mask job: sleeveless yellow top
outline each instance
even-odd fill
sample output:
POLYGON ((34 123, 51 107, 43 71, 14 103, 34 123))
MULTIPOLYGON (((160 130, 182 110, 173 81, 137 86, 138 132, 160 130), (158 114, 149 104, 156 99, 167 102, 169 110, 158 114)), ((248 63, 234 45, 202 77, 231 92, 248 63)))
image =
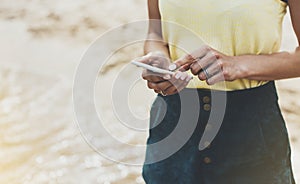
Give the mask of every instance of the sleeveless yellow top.
MULTIPOLYGON (((169 50, 172 62, 187 53, 195 50, 205 44, 227 55, 234 56, 248 54, 268 54, 279 51, 281 42, 282 32, 282 24, 283 18, 286 12, 286 4, 280 0, 216 0, 212 1, 208 0, 159 0, 159 7, 161 15, 163 37, 165 41, 169 43, 169 50)), ((241 79, 230 82, 222 82, 211 86, 207 85, 205 81, 200 81, 196 76, 187 87, 190 88, 204 88, 220 90, 236 90, 257 87, 266 83, 268 81, 260 81, 241 79)))

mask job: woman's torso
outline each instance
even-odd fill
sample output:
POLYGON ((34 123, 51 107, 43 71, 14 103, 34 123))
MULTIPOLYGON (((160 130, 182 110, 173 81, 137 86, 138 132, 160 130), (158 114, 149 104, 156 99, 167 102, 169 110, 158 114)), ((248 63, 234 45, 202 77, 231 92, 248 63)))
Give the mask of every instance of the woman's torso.
MULTIPOLYGON (((198 48, 203 44, 207 44, 225 54, 233 56, 248 54, 267 54, 279 51, 280 47, 282 31, 282 24, 283 18, 286 12, 286 3, 279 0, 229 0, 225 1, 217 0, 213 1, 195 0, 160 0, 159 6, 162 19, 163 38, 169 43, 169 49, 171 57, 173 61, 184 55, 186 52, 190 52, 198 48)), ((259 81, 240 79, 235 81, 229 82, 221 83, 212 86, 208 86, 205 81, 201 81, 195 77, 188 86, 190 88, 208 88, 220 90, 236 90, 256 87, 265 84, 267 81, 259 81)))

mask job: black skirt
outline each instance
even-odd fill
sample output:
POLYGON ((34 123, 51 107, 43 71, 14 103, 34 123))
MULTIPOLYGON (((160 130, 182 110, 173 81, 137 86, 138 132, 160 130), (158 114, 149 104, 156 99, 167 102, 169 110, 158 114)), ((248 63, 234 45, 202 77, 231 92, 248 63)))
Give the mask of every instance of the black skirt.
POLYGON ((143 177, 147 184, 295 184, 290 159, 291 154, 287 130, 278 103, 278 99, 274 82, 270 82, 265 85, 256 88, 227 92, 202 89, 185 89, 178 94, 167 96, 158 95, 152 106, 150 114, 150 127, 145 162, 143 168, 143 177))

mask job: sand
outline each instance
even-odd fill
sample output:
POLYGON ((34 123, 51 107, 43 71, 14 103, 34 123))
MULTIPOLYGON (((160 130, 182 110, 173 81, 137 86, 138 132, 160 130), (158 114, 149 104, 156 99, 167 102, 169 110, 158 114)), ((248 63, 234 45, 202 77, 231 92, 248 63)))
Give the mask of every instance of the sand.
MULTIPOLYGON (((72 88, 75 72, 82 56, 92 41, 108 30, 120 25, 146 18, 146 1, 132 0, 120 1, 72 0, 59 1, 19 0, 15 2, 8 0, 1 0, 0 7, 0 28, 2 35, 0 39, 1 58, 0 63, 0 144, 1 148, 0 157, 0 183, 99 183, 103 184, 114 183, 143 183, 141 176, 141 166, 124 165, 108 160, 99 154, 86 143, 76 123, 72 103, 72 88)), ((137 131, 120 126, 112 110, 112 105, 109 96, 109 91, 102 90, 103 86, 110 88, 118 72, 122 69, 119 82, 125 84, 130 76, 139 75, 138 71, 124 68, 126 62, 142 53, 141 44, 137 43, 122 49, 114 55, 96 83, 96 107, 102 114, 106 127, 115 137, 129 144, 142 145, 146 142, 147 131, 137 131)), ((279 91, 280 103, 288 128, 292 145, 294 170, 298 183, 300 180, 300 147, 297 135, 300 130, 299 118, 300 96, 299 79, 277 81, 279 91)), ((154 93, 147 89, 144 81, 137 81, 129 94, 129 101, 132 112, 146 123, 151 102, 154 97, 154 93)), ((123 160, 132 163, 143 160, 143 150, 134 152, 125 146, 116 149, 109 139, 100 135, 99 142, 105 151, 119 156, 123 160)), ((284 24, 284 35, 282 50, 292 51, 296 45, 295 36, 291 32, 290 20, 287 15, 284 24)), ((138 124, 132 124, 145 130, 147 124, 142 125, 138 124)), ((86 122, 94 121, 87 116, 86 122)))

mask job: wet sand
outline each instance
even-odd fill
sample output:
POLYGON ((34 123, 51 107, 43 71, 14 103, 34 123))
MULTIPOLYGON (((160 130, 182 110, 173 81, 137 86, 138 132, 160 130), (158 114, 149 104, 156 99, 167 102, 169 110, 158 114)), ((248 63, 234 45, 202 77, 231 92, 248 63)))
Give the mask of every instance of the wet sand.
MULTIPOLYGON (((94 0, 58 1, 19 0, 18 3, 7 0, 2 0, 0 6, 0 28, 2 35, 0 39, 1 58, 0 63, 0 148, 0 184, 8 183, 12 184, 23 183, 96 183, 106 184, 143 183, 140 166, 132 166, 119 164, 106 159, 93 150, 84 140, 76 124, 72 104, 72 87, 74 75, 81 57, 92 41, 109 29, 118 25, 146 18, 146 6, 144 1, 130 0, 115 2, 106 0, 98 1, 94 0)), ((100 98, 108 94, 101 91, 104 84, 108 86, 113 81, 116 74, 124 66, 126 61, 142 53, 142 48, 137 45, 125 49, 116 54, 106 72, 97 82, 96 89, 98 101, 96 106, 103 112, 106 119, 105 124, 110 131, 121 140, 131 144, 142 145, 146 142, 147 132, 129 130, 118 125, 112 111, 102 109, 111 109, 110 99, 100 98)), ((297 181, 300 181, 300 143, 297 135, 300 131, 299 119, 300 95, 299 79, 278 81, 280 104, 287 123, 292 145, 293 155, 293 164, 297 181)), ((147 119, 150 105, 154 97, 153 93, 140 81, 130 99, 133 112, 142 119, 147 119)), ((133 152, 122 146, 114 151, 108 139, 102 137, 105 150, 113 152, 113 154, 122 153, 123 159, 132 162, 143 159, 143 152, 133 152)), ((284 25, 284 37, 282 50, 292 51, 296 45, 295 37, 289 33, 291 29, 290 20, 286 19, 284 25)), ((122 73, 123 82, 134 73, 122 73)))

